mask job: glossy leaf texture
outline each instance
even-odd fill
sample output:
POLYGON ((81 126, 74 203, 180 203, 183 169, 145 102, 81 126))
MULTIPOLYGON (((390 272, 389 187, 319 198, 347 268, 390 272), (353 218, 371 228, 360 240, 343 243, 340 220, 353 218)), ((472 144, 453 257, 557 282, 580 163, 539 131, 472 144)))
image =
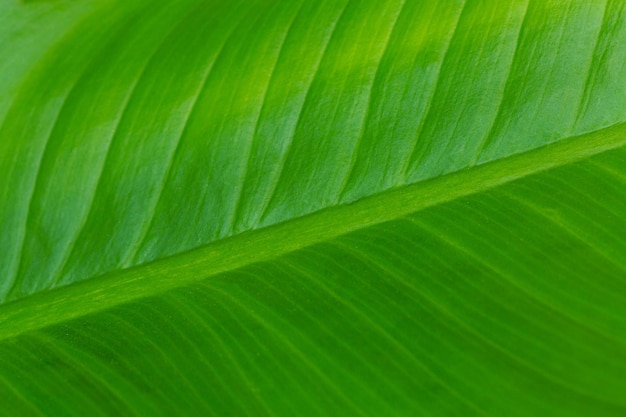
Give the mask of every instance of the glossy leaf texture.
POLYGON ((0 336, 0 415, 225 415, 624 416, 626 410, 626 150, 626 3, 615 1, 252 1, 38 0, 0 4, 0 336))

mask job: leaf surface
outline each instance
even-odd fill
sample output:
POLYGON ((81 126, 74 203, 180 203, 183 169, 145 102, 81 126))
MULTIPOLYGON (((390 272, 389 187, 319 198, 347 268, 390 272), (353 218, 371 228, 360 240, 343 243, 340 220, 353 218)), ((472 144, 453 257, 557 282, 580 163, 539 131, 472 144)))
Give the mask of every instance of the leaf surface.
POLYGON ((626 210, 626 70, 626 15, 622 2, 448 1, 256 1, 240 2, 181 0, 171 2, 58 0, 0 5, 0 70, 0 353, 0 394, 4 415, 484 415, 619 416, 625 414, 626 368, 626 210))

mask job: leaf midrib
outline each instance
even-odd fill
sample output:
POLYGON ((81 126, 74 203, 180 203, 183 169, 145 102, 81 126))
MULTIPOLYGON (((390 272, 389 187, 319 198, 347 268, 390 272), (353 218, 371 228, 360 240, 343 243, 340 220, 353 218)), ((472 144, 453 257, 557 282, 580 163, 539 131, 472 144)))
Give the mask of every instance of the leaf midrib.
POLYGON ((60 323, 135 300, 158 295, 172 289, 187 286, 215 275, 263 261, 361 229, 396 219, 418 211, 487 190, 533 174, 570 164, 601 153, 626 146, 626 122, 565 139, 549 145, 425 181, 389 190, 351 203, 333 207, 267 227, 233 236, 195 249, 131 268, 114 271, 60 288, 38 293, 0 306, 0 340, 4 340, 27 332, 60 323))

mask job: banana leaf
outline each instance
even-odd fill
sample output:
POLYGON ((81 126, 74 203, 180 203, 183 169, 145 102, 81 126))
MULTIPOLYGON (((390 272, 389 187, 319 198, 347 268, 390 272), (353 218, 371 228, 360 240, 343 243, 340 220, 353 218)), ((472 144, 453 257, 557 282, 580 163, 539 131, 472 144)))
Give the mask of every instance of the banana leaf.
POLYGON ((0 416, 625 416, 626 410, 626 5, 623 1, 335 0, 6 0, 0 3, 0 416))

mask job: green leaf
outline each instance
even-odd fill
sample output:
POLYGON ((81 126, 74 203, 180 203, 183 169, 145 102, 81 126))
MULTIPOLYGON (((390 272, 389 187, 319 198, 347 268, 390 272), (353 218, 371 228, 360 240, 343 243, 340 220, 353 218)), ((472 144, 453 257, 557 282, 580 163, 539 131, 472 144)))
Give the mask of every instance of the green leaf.
POLYGON ((0 410, 1 416, 196 415, 624 416, 626 412, 626 128, 626 4, 619 1, 448 1, 124 0, 10 0, 0 4, 0 410))

